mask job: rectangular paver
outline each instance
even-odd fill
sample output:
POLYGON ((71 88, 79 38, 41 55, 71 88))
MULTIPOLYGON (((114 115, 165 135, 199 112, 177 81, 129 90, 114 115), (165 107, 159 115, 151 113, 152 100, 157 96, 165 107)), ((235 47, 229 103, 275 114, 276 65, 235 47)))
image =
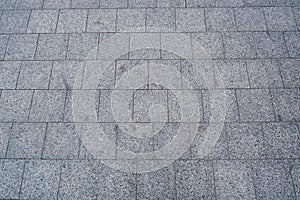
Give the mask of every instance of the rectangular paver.
POLYGON ((212 9, 207 9, 205 10, 206 22, 206 27, 207 31, 235 31, 236 29, 236 25, 234 19, 234 12, 232 8, 216 8, 212 9))
POLYGON ((146 13, 145 14, 145 9, 120 9, 122 10, 118 10, 117 14, 116 31, 121 32, 141 32, 145 31, 145 21, 146 21, 145 17, 146 13))
POLYGON ((66 33, 83 32, 85 31, 87 18, 87 10, 83 9, 78 10, 76 9, 73 9, 69 10, 61 10, 59 14, 59 17, 57 27, 57 33, 66 33))
POLYGON ((128 1, 126 0, 113 0, 115 1, 107 0, 101 0, 100 3, 100 7, 103 8, 127 8, 128 6, 128 1))
POLYGON ((1 61, 0 64, 0 88, 3 89, 15 89, 21 64, 21 62, 19 61, 1 61))
POLYGON ((280 68, 282 76, 283 83, 285 87, 299 87, 300 85, 300 70, 299 68, 300 60, 292 60, 286 59, 288 60, 280 60, 281 64, 280 68))
POLYGON ((78 34, 71 34, 69 40, 67 58, 72 59, 96 59, 97 53, 98 40, 99 34, 97 33, 82 33, 78 34))
POLYGON ((86 1, 78 0, 72 0, 72 2, 71 7, 74 8, 98 8, 101 1, 102 4, 102 0, 84 0, 86 1))
POLYGON ((144 8, 155 7, 156 5, 156 1, 154 0, 128 0, 128 7, 131 8, 144 8))
POLYGON ((17 0, 15 7, 17 9, 41 9, 43 4, 43 0, 17 0))
POLYGON ((22 11, 3 11, 2 16, 0 22, 0 33, 25 33, 26 31, 28 21, 30 14, 30 10, 26 10, 22 11))
POLYGON ((265 31, 268 29, 267 28, 264 16, 263 9, 259 8, 253 8, 249 7, 251 8, 238 8, 234 10, 235 12, 237 25, 237 29, 240 31, 265 31))
POLYGON ((58 19, 58 11, 56 10, 32 10, 32 12, 30 16, 29 22, 27 30, 27 33, 54 33, 56 28, 56 24, 58 19))
POLYGON ((294 58, 300 58, 300 33, 298 32, 285 32, 284 34, 286 43, 288 50, 290 56, 294 58))
POLYGON ((90 32, 115 32, 116 22, 116 10, 112 9, 91 9, 88 14, 87 31, 90 32))
POLYGON ((152 9, 147 9, 146 12, 146 28, 147 32, 152 32, 150 31, 159 32, 168 32, 175 31, 175 10, 170 8, 156 8, 152 9))
POLYGON ((12 123, 0 123, 0 129, 1 133, 0 140, 0 158, 5 158, 7 151, 8 144, 11 131, 11 129, 12 123))
POLYGON ((180 32, 190 32, 205 31, 205 21, 204 17, 205 17, 203 9, 176 9, 176 30, 180 32))
POLYGON ((43 8, 46 9, 59 9, 70 8, 71 4, 71 0, 44 0, 43 8))
POLYGON ((293 31, 297 30, 297 28, 296 24, 292 10, 292 8, 286 7, 271 7, 269 8, 265 8, 264 10, 268 28, 268 30, 275 31, 293 31))
POLYGON ((0 35, 0 60, 3 60, 4 58, 5 53, 9 38, 9 35, 0 35))

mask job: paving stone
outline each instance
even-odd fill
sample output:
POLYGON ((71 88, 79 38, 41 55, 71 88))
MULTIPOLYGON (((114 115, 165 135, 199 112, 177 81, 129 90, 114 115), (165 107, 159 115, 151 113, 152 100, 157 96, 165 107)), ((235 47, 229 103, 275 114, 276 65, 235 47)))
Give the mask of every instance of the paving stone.
POLYGON ((25 33, 27 26, 28 21, 30 14, 30 10, 24 10, 20 11, 3 11, 2 16, 0 22, 0 33, 25 33))
POLYGON ((87 10, 83 9, 78 10, 74 9, 70 10, 60 10, 58 22, 57 27, 57 33, 76 33, 85 31, 86 27, 87 14, 87 10))
MULTIPOLYGON (((154 158, 156 159, 160 159, 162 158, 158 156, 161 156, 158 151, 159 150, 163 147, 171 142, 172 140, 178 133, 177 133, 180 126, 184 126, 185 125, 181 123, 181 124, 177 122, 178 123, 154 123, 153 128, 154 132, 153 135, 154 145, 154 150, 156 154, 154 154, 154 158)), ((165 158, 163 159, 170 159, 172 158, 167 158, 168 155, 167 155, 163 157, 165 158)), ((189 133, 187 133, 187 137, 189 137, 189 133)), ((175 157, 179 155, 174 155, 175 157)))
POLYGON ((250 6, 271 6, 272 4, 272 0, 244 0, 245 7, 246 5, 247 7, 250 6))
POLYGON ((254 34, 253 32, 254 39, 257 49, 257 53, 259 58, 277 58, 288 57, 288 53, 284 40, 284 36, 282 32, 255 32, 254 34))
MULTIPOLYGON (((192 36, 193 40, 193 44, 196 42, 202 46, 206 51, 209 54, 210 58, 224 58, 224 53, 222 35, 219 33, 193 33, 192 36)), ((194 58, 197 59, 199 58, 194 58)))
POLYGON ((221 81, 216 81, 216 87, 219 88, 249 88, 249 83, 248 78, 246 65, 245 61, 241 60, 230 60, 222 61, 224 60, 219 60, 214 63, 215 71, 218 70, 219 73, 223 80, 224 86, 221 81))
POLYGON ((1 176, 0 183, 0 198, 7 199, 18 199, 19 197, 19 190, 21 185, 22 179, 23 170, 24 162, 23 160, 1 160, 0 163, 0 178, 1 176))
POLYGON ((0 60, 3 60, 4 58, 6 48, 8 43, 9 37, 9 35, 0 35, 0 60))
POLYGON ((176 30, 180 32, 190 32, 205 31, 205 19, 204 10, 202 9, 194 9, 190 8, 192 9, 176 9, 176 30))
MULTIPOLYGON (((146 60, 136 60, 130 59, 132 60, 117 60, 116 63, 116 81, 117 81, 125 75, 131 70, 136 67, 141 66, 146 66, 148 64, 146 60)), ((144 73, 145 75, 147 70, 148 72, 148 68, 144 67, 146 68, 142 68, 145 70, 144 73)), ((145 76, 144 82, 148 82, 145 76)))
POLYGON ((32 160, 27 162, 25 168, 20 197, 26 199, 57 199, 57 193, 59 185, 60 167, 60 161, 32 160))
POLYGON ((33 60, 34 58, 36 48, 38 37, 38 35, 36 34, 29 34, 31 35, 25 34, 19 34, 17 35, 11 35, 9 40, 7 50, 5 56, 5 60, 33 60))
POLYGON ((107 9, 109 10, 104 9, 100 9, 96 10, 97 9, 91 9, 88 14, 87 31, 90 32, 115 32, 116 22, 116 10, 114 9, 107 9))
POLYGON ((184 7, 185 5, 185 1, 183 0, 158 0, 157 3, 157 7, 173 7, 171 8, 176 7, 184 7))
POLYGON ((50 91, 42 90, 36 90, 34 94, 31 110, 30 115, 30 121, 35 122, 60 122, 63 120, 64 106, 66 91, 62 90, 48 90, 50 91))
POLYGON ((49 123, 47 129, 45 144, 43 155, 43 158, 52 159, 74 159, 78 158, 79 142, 79 136, 76 131, 75 124, 67 123, 49 123))
POLYGON ((0 88, 3 89, 15 89, 16 87, 17 80, 21 64, 21 62, 17 61, 1 61, 0 64, 0 88))
POLYGON ((298 28, 299 31, 300 29, 300 7, 294 7, 293 10, 294 15, 298 28))
POLYGON ((3 0, 5 1, 1 1, 0 4, 0 10, 10 10, 14 8, 16 1, 17 0, 3 0))
POLYGON ((264 160, 260 161, 255 161, 252 165, 254 173, 253 172, 253 177, 257 200, 266 199, 296 199, 293 189, 292 181, 290 173, 289 174, 290 169, 287 161, 281 160, 264 160))
POLYGON ((0 123, 0 158, 5 158, 6 152, 7 154, 7 149, 9 138, 10 136, 12 123, 0 123))
POLYGON ((96 56, 97 52, 96 51, 98 43, 98 33, 81 33, 79 34, 71 34, 69 39, 68 52, 67 57, 70 59, 96 59, 97 55, 96 56))
POLYGON ((43 4, 43 0, 17 0, 15 7, 17 9, 41 9, 43 4))
POLYGON ((234 12, 232 8, 216 8, 212 9, 207 9, 205 10, 206 22, 206 27, 207 31, 235 31, 236 29, 236 25, 234 19, 234 12))
POLYGON ((64 112, 64 117, 63 121, 66 122, 73 122, 76 120, 73 117, 72 106, 73 103, 72 100, 73 91, 75 90, 67 90, 66 97, 65 107, 64 112))
MULTIPOLYGON (((84 65, 83 61, 73 61, 69 60, 71 61, 55 61, 53 62, 53 66, 51 78, 50 83, 50 89, 80 89, 80 87, 74 85, 76 78, 80 78, 82 77, 84 65)), ((79 81, 77 82, 82 82, 81 78, 79 81)))
POLYGON ((117 18, 116 31, 121 32, 144 32, 145 30, 145 9, 120 9, 119 11, 118 9, 117 18))
POLYGON ((50 76, 52 68, 52 62, 46 61, 23 61, 20 70, 17 86, 18 89, 48 89, 49 86, 50 76))
POLYGON ((132 59, 160 59, 161 54, 160 51, 160 37, 159 33, 134 33, 130 34, 129 54, 129 58, 132 59), (140 43, 143 41, 143 44, 140 43), (141 46, 146 48, 140 48, 142 47, 141 46))
POLYGON ((254 123, 228 123, 226 127, 226 129, 228 137, 228 144, 230 157, 233 159, 255 159, 264 158, 265 155, 264 150, 265 150, 262 126, 260 124, 254 123))
POLYGON ((128 0, 128 7, 131 8, 143 8, 156 7, 156 1, 154 0, 128 0))
POLYGON ((299 134, 299 129, 298 124, 294 123, 286 123, 282 122, 280 123, 268 123, 263 125, 264 136, 266 145, 266 156, 269 158, 298 158, 299 156, 300 151, 299 134))
POLYGON ((244 5, 244 1, 242 0, 216 0, 215 2, 215 6, 218 7, 243 7, 244 5))
POLYGON ((300 33, 298 32, 285 32, 284 34, 286 43, 289 53, 289 54, 291 57, 300 58, 300 33))
POLYGON ((101 0, 100 5, 101 8, 127 8, 128 4, 128 1, 126 0, 117 0, 113 1, 109 0, 101 0))
POLYGON ((43 8, 46 9, 59 9, 70 8, 71 4, 71 0, 44 0, 44 3, 43 8))
POLYGON ((296 193, 296 197, 297 195, 299 198, 300 192, 300 176, 299 178, 300 170, 300 160, 293 160, 290 165, 291 167, 291 173, 293 180, 294 185, 296 193))
POLYGON ((64 59, 66 55, 67 49, 68 35, 64 34, 41 34, 39 37, 38 45, 36 55, 35 59, 39 60, 51 60, 64 59))
POLYGON ((209 126, 213 126, 215 125, 219 126, 222 124, 218 124, 216 123, 213 122, 209 123, 199 123, 198 130, 198 131, 191 145, 191 158, 194 159, 228 159, 229 157, 227 137, 225 130, 225 124, 216 143, 213 147, 208 153, 208 154, 203 156, 203 143, 204 139, 203 135, 206 135, 208 131, 209 126))
POLYGON ((114 91, 110 90, 101 90, 100 93, 100 99, 98 115, 98 121, 101 122, 114 122, 115 120, 112 113, 111 106, 107 106, 111 104, 111 93, 114 91))
POLYGON ((256 52, 254 44, 254 41, 252 33, 238 32, 234 33, 226 33, 223 38, 224 42, 225 57, 230 58, 255 58, 256 56, 256 52))
POLYGON ((33 91, 27 90, 3 90, 1 94, 0 105, 0 121, 3 122, 14 122, 27 121, 29 113, 31 101, 33 93, 33 91))
POLYGON ((235 12, 237 27, 238 30, 241 31, 265 31, 268 29, 267 28, 264 16, 263 10, 259 8, 239 8, 234 10, 235 12))
POLYGON ((267 22, 268 30, 275 31, 290 31, 297 30, 297 26, 293 15, 292 8, 284 7, 272 7, 268 8, 264 8, 266 20, 267 22))
POLYGON ((264 89, 253 89, 249 90, 237 90, 237 96, 239 108, 240 116, 242 122, 257 121, 257 122, 262 121, 273 121, 274 119, 274 112, 272 106, 271 97, 268 90, 264 89))
POLYGON ((86 1, 78 0, 72 0, 71 5, 72 8, 98 8, 99 4, 100 4, 100 0, 84 0, 86 1))
POLYGON ((46 124, 44 123, 15 123, 17 124, 13 124, 7 152, 7 157, 10 158, 41 158, 42 151, 43 145, 43 141, 45 136, 46 128, 46 124))
POLYGON ((248 60, 247 62, 246 60, 250 84, 251 87, 258 88, 281 87, 283 86, 280 71, 280 63, 276 60, 248 60))
POLYGON ((215 166, 215 178, 216 192, 216 196, 221 199, 255 199, 255 191, 252 178, 252 172, 250 163, 246 161, 240 161, 235 160, 231 161, 216 161, 215 166))
POLYGON ((300 70, 299 68, 300 60, 282 60, 280 69, 281 71, 284 87, 299 87, 300 85, 300 70))
POLYGON ((205 0, 187 0, 186 2, 186 6, 189 7, 195 7, 199 8, 208 7, 214 7, 215 5, 215 1, 205 0))
POLYGON ((32 10, 31 16, 30 17, 29 24, 27 29, 27 33, 54 33, 56 28, 56 24, 58 19, 58 11, 56 10, 32 10))
POLYGON ((146 31, 149 32, 153 31, 156 32, 166 32, 175 31, 175 10, 170 8, 154 8, 152 9, 147 9, 146 12, 146 31))
POLYGON ((281 121, 299 121, 300 117, 300 112, 299 107, 300 109, 300 103, 299 98, 300 90, 296 88, 297 89, 285 89, 271 90, 271 93, 273 101, 276 116, 276 120, 281 121))
POLYGON ((161 169, 157 171, 143 174, 138 174, 137 179, 137 198, 140 199, 159 199, 163 197, 163 198, 170 199, 176 199, 175 181, 175 177, 174 164, 173 164, 161 169))
POLYGON ((289 6, 300 6, 300 5, 299 1, 295 0, 289 0, 291 1, 286 1, 286 5, 289 6))
POLYGON ((213 174, 212 163, 209 161, 176 161, 176 179, 177 197, 180 199, 214 199, 215 197, 213 186, 213 174))

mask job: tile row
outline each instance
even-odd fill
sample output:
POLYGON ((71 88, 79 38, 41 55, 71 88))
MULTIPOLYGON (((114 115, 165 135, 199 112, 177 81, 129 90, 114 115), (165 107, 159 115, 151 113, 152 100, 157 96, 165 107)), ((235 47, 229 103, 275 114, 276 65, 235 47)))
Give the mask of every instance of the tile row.
POLYGON ((270 0, 261 0, 257 1, 251 0, 232 0, 228 1, 224 0, 211 1, 195 0, 156 0, 118 0, 114 1, 106 0, 57 0, 36 0, 32 1, 12 0, 6 0, 1 2, 0 6, 0 10, 23 9, 55 9, 78 8, 144 8, 167 7, 226 7, 240 7, 255 6, 259 7, 270 6, 300 6, 299 2, 296 0, 278 0, 274 1, 270 0))
POLYGON ((21 160, 1 160, 0 165, 2 170, 0 172, 2 178, 0 181, 0 198, 43 199, 129 199, 158 199, 162 198, 175 199, 197 198, 201 197, 205 199, 229 199, 233 198, 254 199, 265 199, 266 196, 271 199, 296 199, 300 192, 299 183, 300 179, 299 174, 300 170, 299 165, 299 160, 293 160, 289 161, 281 160, 241 161, 176 161, 171 165, 154 172, 142 174, 137 174, 118 172, 105 166, 98 161, 73 161, 21 160))
POLYGON ((215 31, 298 31, 300 23, 299 19, 300 13, 299 7, 270 7, 266 8, 213 8, 209 9, 193 8, 179 9, 163 8, 141 9, 83 9, 59 10, 47 10, 3 11, 0 23, 0 33, 71 33, 94 32, 192 32, 215 31))

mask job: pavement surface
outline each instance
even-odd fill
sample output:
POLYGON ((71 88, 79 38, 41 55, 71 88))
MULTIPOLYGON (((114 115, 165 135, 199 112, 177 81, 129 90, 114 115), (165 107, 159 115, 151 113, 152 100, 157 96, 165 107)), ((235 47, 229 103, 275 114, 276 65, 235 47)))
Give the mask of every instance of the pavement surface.
POLYGON ((300 198, 300 0, 0 0, 0 199, 65 199, 69 200, 102 199, 243 199, 295 200, 300 198))

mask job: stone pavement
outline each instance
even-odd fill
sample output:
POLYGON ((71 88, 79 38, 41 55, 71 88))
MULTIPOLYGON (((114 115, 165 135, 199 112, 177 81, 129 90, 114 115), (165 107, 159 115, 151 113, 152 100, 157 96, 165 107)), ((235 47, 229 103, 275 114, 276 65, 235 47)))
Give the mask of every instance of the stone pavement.
MULTIPOLYGON (((283 199, 300 199, 300 11, 300 0, 0 0, 0 195, 0 199, 178 199, 283 199), (122 150, 126 149, 135 153, 151 152, 155 161, 155 153, 175 137, 180 125, 182 117, 176 96, 171 90, 151 82, 151 67, 155 63, 170 66, 180 72, 179 82, 182 88, 175 88, 184 91, 186 87, 182 80, 186 79, 190 81, 199 102, 198 132, 185 152, 167 166, 147 173, 133 173, 115 169, 104 164, 100 158, 92 154, 79 136, 78 123, 89 125, 90 121, 75 121, 72 110, 72 97, 76 91, 82 92, 82 97, 88 96, 88 91, 97 90, 96 107, 98 121, 92 122, 102 127, 108 139, 118 147, 115 155, 117 160, 122 150), (132 99, 127 104, 131 109, 132 123, 150 124, 151 130, 147 137, 135 137, 121 130, 110 109, 112 94, 118 81, 132 69, 138 66, 145 66, 147 84, 140 88, 134 88, 132 99), (200 44, 208 53, 213 66, 209 69, 222 77, 223 82, 215 80, 213 86, 209 87, 199 80, 189 60, 164 49, 162 38, 167 33, 183 33, 191 38, 191 47, 200 44), (99 48, 103 42, 113 38, 118 33, 128 33, 128 44, 118 41, 120 48, 126 46, 129 53, 115 59, 109 66, 104 80, 100 80, 96 88, 89 87, 89 75, 93 75, 93 66, 102 64, 106 49, 99 48), (224 125, 217 142, 207 155, 203 156, 201 143, 207 127, 214 127, 219 124, 224 125), (214 120, 211 98, 214 91, 224 91, 227 97, 225 120, 214 120), (134 37, 147 33, 157 34, 159 48, 134 50, 134 37), (154 109, 156 115, 161 109, 167 121, 156 121, 151 119, 152 106, 160 104, 160 109, 154 109), (77 73, 82 75, 81 87, 73 83, 78 79, 77 73)), ((137 40, 152 46, 155 42, 147 40, 137 40)))

